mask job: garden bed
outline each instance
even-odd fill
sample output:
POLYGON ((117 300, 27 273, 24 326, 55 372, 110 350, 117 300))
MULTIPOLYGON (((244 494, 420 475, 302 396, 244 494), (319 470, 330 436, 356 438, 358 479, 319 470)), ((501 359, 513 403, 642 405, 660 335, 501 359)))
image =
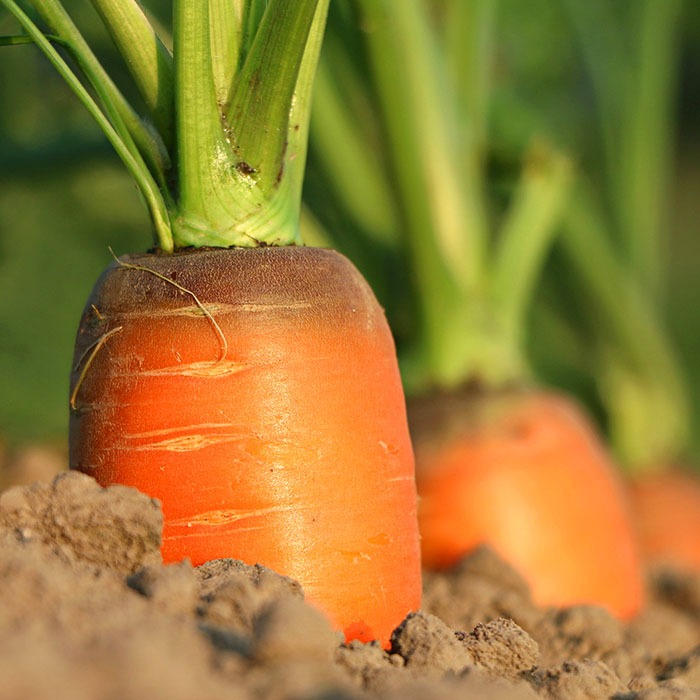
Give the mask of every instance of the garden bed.
MULTIPOLYGON (((425 574, 423 610, 408 617, 395 633, 390 652, 374 644, 344 644, 319 613, 304 602, 300 585, 267 569, 221 559, 193 569, 187 562, 163 567, 159 552, 162 517, 158 503, 125 486, 103 489, 82 473, 60 473, 54 480, 7 488, 0 497, 0 587, 0 698, 92 700, 106 698, 230 699, 348 700, 370 698, 441 700, 455 698, 503 699, 552 698, 700 698, 700 578, 665 569, 649 572, 650 600, 642 615, 625 625, 595 606, 580 606, 567 609, 542 609, 534 605, 521 578, 488 549, 478 550, 448 573, 425 574)), ((22 464, 15 461, 4 470, 15 481, 22 481, 22 464)))

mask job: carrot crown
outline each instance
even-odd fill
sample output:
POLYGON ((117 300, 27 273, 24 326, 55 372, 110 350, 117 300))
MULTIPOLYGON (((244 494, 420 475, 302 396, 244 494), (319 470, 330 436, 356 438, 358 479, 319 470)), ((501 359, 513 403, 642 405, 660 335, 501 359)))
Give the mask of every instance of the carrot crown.
MULTIPOLYGON (((370 250, 386 247, 405 257, 411 280, 400 294, 415 303, 404 316, 416 324, 407 333, 409 345, 402 354, 402 367, 409 392, 430 388, 451 389, 470 382, 493 386, 521 381, 528 373, 523 351, 524 318, 544 260, 554 238, 573 171, 570 159, 550 142, 533 140, 508 205, 496 211, 490 198, 486 157, 495 2, 485 1, 430 3, 420 0, 356 0, 348 5, 335 6, 319 71, 312 122, 314 157, 328 172, 343 204, 373 244, 370 250), (375 156, 348 144, 376 143, 375 156), (369 180, 373 183, 358 195, 358 184, 369 180), (330 79, 330 74, 343 76, 342 83, 330 79)), ((393 319, 400 338, 402 320, 393 319)))
POLYGON ((308 129, 309 101, 329 0, 173 0, 172 51, 135 0, 92 0, 128 67, 147 108, 147 116, 140 117, 109 76, 59 0, 28 0, 45 30, 13 0, 0 0, 19 23, 26 34, 1 38, 4 45, 33 41, 46 55, 95 119, 138 184, 151 216, 156 242, 166 252, 180 247, 287 245, 300 243, 299 214, 308 129), (62 56, 61 47, 72 57, 75 68, 62 56))
POLYGON ((597 385, 606 411, 612 445, 620 461, 630 472, 663 468, 683 456, 689 445, 692 411, 686 376, 665 319, 665 243, 669 221, 669 194, 677 68, 681 55, 682 0, 660 3, 650 0, 632 4, 623 16, 615 12, 608 2, 568 3, 569 14, 577 33, 596 108, 594 125, 601 141, 597 161, 599 177, 579 181, 565 216, 562 246, 584 317, 582 325, 587 352, 595 351, 597 385), (594 43, 584 40, 601 34, 594 43))

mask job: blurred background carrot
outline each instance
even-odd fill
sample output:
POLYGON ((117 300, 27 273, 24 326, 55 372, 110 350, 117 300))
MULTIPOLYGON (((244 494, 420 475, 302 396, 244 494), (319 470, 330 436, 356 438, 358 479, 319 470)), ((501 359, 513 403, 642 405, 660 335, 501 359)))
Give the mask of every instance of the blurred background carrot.
MULTIPOLYGON (((386 291, 387 310, 398 337, 416 457, 423 564, 428 567, 449 567, 477 546, 487 542, 523 574, 539 604, 601 603, 623 618, 635 614, 642 603, 641 579, 633 532, 614 467, 587 416, 565 394, 546 387, 531 366, 528 349, 530 309, 565 215, 577 168, 545 118, 524 120, 518 138, 504 139, 493 120, 503 79, 497 75, 501 16, 493 2, 431 4, 416 0, 402 2, 360 1, 336 6, 327 37, 325 74, 343 71, 347 81, 322 80, 317 89, 312 134, 319 136, 316 157, 327 199, 309 199, 310 206, 330 231, 336 229, 327 213, 346 205, 347 218, 372 241, 381 242, 395 263, 380 269, 386 279, 393 267, 407 270, 386 291), (368 172, 381 182, 367 211, 368 198, 356 204, 354 185, 368 172), (374 142, 372 153, 345 157, 334 144, 374 142), (322 206, 335 193, 334 206, 322 206), (336 115, 353 115, 341 122, 336 115)), ((372 256, 374 244, 359 252, 363 261, 372 256)), ((513 111, 524 111, 513 96, 513 111)))

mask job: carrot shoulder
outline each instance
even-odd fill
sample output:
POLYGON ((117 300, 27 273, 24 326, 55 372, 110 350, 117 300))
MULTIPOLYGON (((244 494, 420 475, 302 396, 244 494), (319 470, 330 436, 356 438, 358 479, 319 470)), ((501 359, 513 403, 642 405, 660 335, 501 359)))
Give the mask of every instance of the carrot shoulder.
POLYGON ((189 557, 195 565, 214 558, 230 557, 267 566, 301 581, 309 600, 320 606, 349 638, 379 639, 385 644, 404 615, 420 606, 420 571, 413 459, 393 341, 382 311, 364 280, 343 256, 328 250, 291 247, 219 250, 127 257, 106 270, 88 301, 77 339, 72 385, 75 398, 71 419, 71 466, 94 476, 101 484, 120 483, 134 486, 160 500, 164 511, 163 557, 167 562, 189 557))

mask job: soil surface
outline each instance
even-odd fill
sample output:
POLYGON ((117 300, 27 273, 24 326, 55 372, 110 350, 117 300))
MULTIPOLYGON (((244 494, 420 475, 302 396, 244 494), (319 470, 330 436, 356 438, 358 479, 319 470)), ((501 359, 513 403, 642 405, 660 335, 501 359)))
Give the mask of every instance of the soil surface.
POLYGON ((426 574, 423 610, 410 615, 394 633, 390 652, 374 644, 344 644, 319 612, 306 604, 299 584, 262 567, 225 559, 194 568, 188 563, 163 566, 159 552, 162 517, 158 503, 129 487, 102 488, 83 474, 62 472, 62 456, 35 449, 13 455, 2 468, 4 490, 0 496, 0 700, 181 700, 371 700, 445 700, 475 698, 482 700, 592 699, 649 700, 700 698, 700 577, 662 568, 649 572, 650 601, 644 612, 631 623, 622 624, 593 605, 551 610, 535 607, 521 578, 487 548, 480 549, 449 572, 426 574))

